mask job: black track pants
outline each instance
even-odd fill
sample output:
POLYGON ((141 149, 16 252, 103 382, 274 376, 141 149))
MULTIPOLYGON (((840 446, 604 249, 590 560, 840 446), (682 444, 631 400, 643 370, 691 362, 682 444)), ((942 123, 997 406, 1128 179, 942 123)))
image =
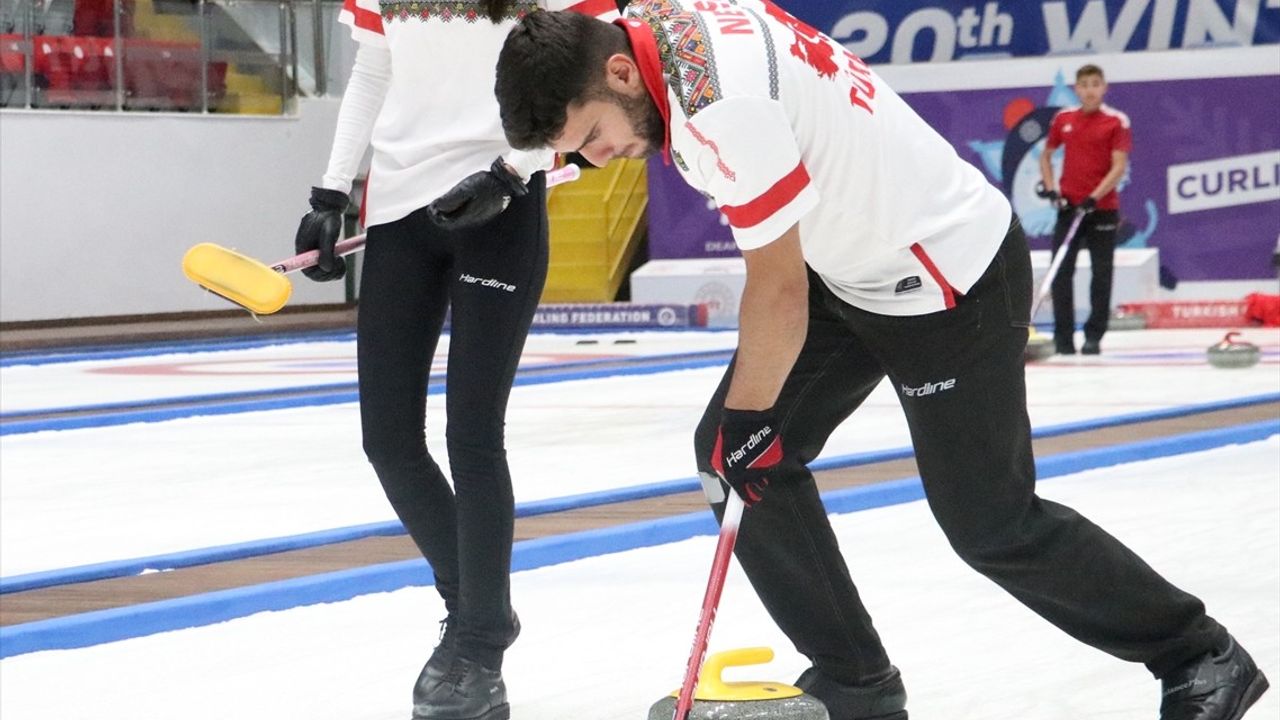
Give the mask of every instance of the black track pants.
MULTIPOLYGON (((1025 392, 1023 350, 1027 340, 1031 293, 1030 255, 1021 228, 1015 224, 988 270, 954 309, 922 316, 890 317, 857 309, 832 296, 815 274, 810 274, 810 318, 804 347, 775 404, 784 450, 783 463, 761 502, 746 511, 735 553, 768 611, 800 651, 833 675, 854 683, 884 670, 889 660, 844 562, 807 464, 818 454, 831 433, 887 375, 905 411, 929 507, 959 557, 1037 613, 1077 639, 1160 674, 1211 648, 1226 635, 1197 599, 1171 585, 1120 542, 1071 509, 1037 496, 1025 392)), ((731 365, 697 429, 695 444, 699 470, 707 474, 723 401, 733 369, 731 365)), ((724 504, 711 498, 718 517, 724 504)))
POLYGON ((511 631, 509 581, 513 528, 513 493, 504 447, 505 411, 516 368, 546 276, 548 250, 543 175, 539 172, 530 183, 530 194, 517 200, 493 222, 473 230, 447 234, 437 228, 422 209, 396 222, 370 228, 365 252, 358 320, 358 367, 364 448, 394 509, 434 571, 437 588, 458 628, 465 653, 496 668, 511 631), (427 378, 449 304, 453 304, 447 375, 447 445, 453 487, 427 451, 424 430, 427 378))
MULTIPOLYGON (((1074 278, 1078 254, 1084 247, 1089 250, 1091 271, 1090 290, 1090 312, 1084 326, 1084 333, 1086 341, 1100 341, 1108 328, 1114 271, 1114 256, 1118 222, 1118 211, 1098 210, 1085 216, 1051 286, 1054 315, 1054 334, 1057 339, 1071 338, 1075 327, 1074 278)), ((1063 210, 1058 216, 1052 248, 1055 254, 1063 242, 1074 215, 1074 210, 1063 210)))

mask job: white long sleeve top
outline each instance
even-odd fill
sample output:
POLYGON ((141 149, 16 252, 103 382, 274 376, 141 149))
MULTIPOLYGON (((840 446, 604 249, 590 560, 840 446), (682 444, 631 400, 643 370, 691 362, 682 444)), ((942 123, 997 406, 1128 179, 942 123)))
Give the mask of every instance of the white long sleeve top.
POLYGON ((517 0, 502 21, 493 23, 474 0, 429 1, 417 0, 346 0, 339 17, 359 43, 351 77, 343 97, 327 170, 321 182, 323 187, 348 192, 366 150, 371 144, 373 152, 364 205, 364 226, 393 222, 430 203, 472 172, 487 169, 499 155, 524 177, 551 166, 553 155, 549 150, 515 151, 506 143, 494 94, 496 60, 506 36, 519 18, 531 11, 568 9, 610 20, 618 17, 615 0, 517 0))

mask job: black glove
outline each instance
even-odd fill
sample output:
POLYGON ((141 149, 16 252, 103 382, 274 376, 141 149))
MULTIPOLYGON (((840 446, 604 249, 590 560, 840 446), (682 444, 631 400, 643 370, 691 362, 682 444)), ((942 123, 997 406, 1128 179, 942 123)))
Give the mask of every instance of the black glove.
POLYGON ((1097 205, 1097 200, 1091 196, 1084 199, 1077 207, 1077 209, 1086 214, 1095 210, 1097 205))
POLYGON ((459 229, 477 226, 488 222, 505 210, 513 197, 525 196, 529 191, 520 177, 511 171, 500 156, 493 164, 489 170, 475 173, 465 178, 443 195, 428 206, 428 214, 436 224, 447 229, 459 229))
POLYGON ((1037 182, 1036 191, 1038 197, 1048 200, 1053 207, 1057 209, 1063 209, 1066 205, 1065 201, 1056 190, 1048 189, 1043 181, 1037 182))
POLYGON ((726 408, 723 412, 720 426, 711 460, 712 468, 743 500, 748 507, 761 500, 770 482, 770 476, 783 458, 783 450, 780 432, 774 419, 772 410, 758 411, 734 410, 726 408))
POLYGON ((318 264, 301 270, 312 281, 324 282, 343 278, 346 270, 345 259, 335 256, 334 249, 339 237, 343 223, 343 215, 349 203, 349 198, 346 193, 336 190, 312 187, 310 202, 312 210, 302 218, 295 239, 295 251, 300 254, 312 250, 319 250, 318 264))

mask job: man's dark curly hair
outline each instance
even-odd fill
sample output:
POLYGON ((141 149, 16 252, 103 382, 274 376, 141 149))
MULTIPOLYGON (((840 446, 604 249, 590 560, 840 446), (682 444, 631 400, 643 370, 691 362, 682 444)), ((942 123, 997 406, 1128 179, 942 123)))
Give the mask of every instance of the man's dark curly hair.
POLYGON ((605 61, 615 53, 633 56, 623 28, 574 12, 554 12, 538 11, 525 16, 511 31, 499 56, 495 89, 504 131, 510 145, 518 150, 546 147, 563 132, 569 106, 595 99, 610 97, 605 81, 605 61))

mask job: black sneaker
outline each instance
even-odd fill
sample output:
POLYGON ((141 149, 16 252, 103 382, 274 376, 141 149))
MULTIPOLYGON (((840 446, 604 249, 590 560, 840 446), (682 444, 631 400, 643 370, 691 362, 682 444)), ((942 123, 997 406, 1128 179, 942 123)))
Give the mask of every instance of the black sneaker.
POLYGON ((1082 346, 1081 350, 1081 354, 1086 355, 1098 355, 1101 353, 1099 340, 1086 340, 1082 346))
MULTIPOLYGON (((424 701, 436 685, 446 674, 452 666, 457 652, 459 634, 452 616, 440 622, 440 632, 438 644, 422 669, 414 685, 413 700, 415 706, 424 701)), ((513 644, 521 632, 521 626, 518 615, 513 611, 511 612, 512 630, 507 640, 507 646, 513 644)))
POLYGON ((415 700, 412 718, 416 720, 509 720, 510 712, 505 684, 500 671, 489 669, 463 656, 456 655, 449 669, 421 700, 415 700))
POLYGON ((1234 638, 1230 638, 1227 647, 1219 652, 1206 654, 1162 678, 1163 691, 1159 720, 1241 720, 1247 711, 1268 689, 1269 683, 1246 651, 1235 642, 1234 638))
POLYGON ((898 668, 890 666, 889 670, 879 679, 868 685, 853 686, 845 684, 826 675, 816 667, 809 667, 796 682, 795 686, 819 700, 826 706, 831 720, 908 720, 906 709, 906 693, 898 668))
POLYGON ((1061 355, 1076 355, 1076 350, 1073 341, 1059 342, 1055 342, 1055 353, 1061 355))

